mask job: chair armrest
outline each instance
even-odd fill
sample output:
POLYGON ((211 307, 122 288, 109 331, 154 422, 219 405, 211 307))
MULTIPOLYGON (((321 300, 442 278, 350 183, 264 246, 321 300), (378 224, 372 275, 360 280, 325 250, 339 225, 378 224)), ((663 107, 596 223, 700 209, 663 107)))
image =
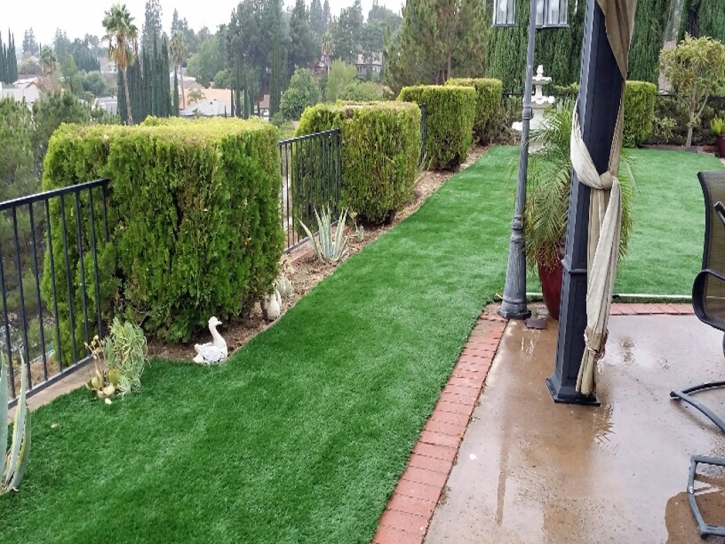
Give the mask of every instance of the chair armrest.
POLYGON ((712 269, 705 269, 698 273, 693 283, 692 298, 693 308, 696 315, 701 321, 719 330, 725 331, 725 322, 717 321, 713 320, 707 313, 705 309, 705 292, 708 276, 711 276, 725 284, 725 275, 712 269))

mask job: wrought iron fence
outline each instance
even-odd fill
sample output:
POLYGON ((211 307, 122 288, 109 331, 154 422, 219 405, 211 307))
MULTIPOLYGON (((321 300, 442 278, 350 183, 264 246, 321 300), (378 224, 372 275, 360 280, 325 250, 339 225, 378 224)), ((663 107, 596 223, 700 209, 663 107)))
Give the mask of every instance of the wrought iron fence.
POLYGON ((316 226, 314 211, 330 210, 334 217, 338 216, 342 190, 340 150, 340 129, 334 129, 300 137, 279 141, 281 163, 282 184, 280 197, 283 217, 283 223, 286 239, 285 252, 290 251, 306 240, 300 221, 308 226, 313 233, 316 226))
POLYGON ((9 361, 9 384, 11 405, 17 401, 20 379, 20 360, 24 361, 28 374, 29 393, 35 393, 70 373, 89 360, 89 355, 81 339, 90 344, 92 332, 103 336, 103 321, 99 288, 99 245, 107 245, 109 236, 107 210, 108 180, 102 179, 40 193, 0 203, 0 291, 4 331, 0 331, 0 346, 9 361), (64 330, 68 323, 70 330, 64 330))

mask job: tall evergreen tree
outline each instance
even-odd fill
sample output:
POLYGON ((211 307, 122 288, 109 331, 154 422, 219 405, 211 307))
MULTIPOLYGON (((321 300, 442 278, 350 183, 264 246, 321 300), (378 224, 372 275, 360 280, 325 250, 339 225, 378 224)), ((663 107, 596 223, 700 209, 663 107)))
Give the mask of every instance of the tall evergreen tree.
POLYGON ((404 17, 399 40, 388 43, 385 49, 386 78, 394 89, 416 83, 431 83, 442 84, 451 76, 481 77, 484 73, 486 40, 488 26, 483 3, 477 0, 409 0, 404 9, 404 17))
POLYGON ((326 33, 331 20, 331 13, 330 9, 329 2, 328 0, 324 0, 323 5, 323 19, 325 30, 326 33))
POLYGON ((659 53, 663 45, 667 26, 672 8, 673 0, 638 0, 635 18, 635 23, 632 41, 630 48, 628 79, 646 81, 657 83, 659 71, 659 53))
POLYGON ((292 73, 295 67, 307 67, 317 56, 317 49, 312 31, 310 27, 309 14, 305 5, 304 0, 296 0, 295 5, 290 16, 289 31, 289 38, 291 46, 288 59, 289 63, 289 72, 292 73))
MULTIPOLYGON (((362 8, 360 0, 355 0, 353 5, 342 9, 336 27, 332 33, 333 43, 333 58, 340 59, 349 63, 356 63, 358 51, 360 47, 362 35, 363 19, 362 8)), ((415 2, 420 0, 412 0, 409 4, 415 2)))
MULTIPOLYGON (((536 42, 536 63, 543 65, 547 76, 551 76, 554 84, 567 85, 577 82, 579 77, 585 6, 586 2, 569 2, 568 28, 558 29, 544 29, 537 31, 536 42)), ((518 92, 523 91, 526 66, 526 52, 528 41, 528 25, 524 22, 529 20, 530 6, 529 0, 516 0, 516 16, 517 24, 511 28, 491 28, 489 34, 487 50, 486 76, 497 78, 503 82, 504 90, 518 92)), ((492 5, 487 4, 487 16, 490 20, 492 5)))
POLYGON ((154 42, 161 37, 163 32, 162 23, 162 9, 160 4, 160 0, 147 0, 145 7, 145 19, 142 28, 142 41, 141 45, 143 49, 150 52, 153 48, 154 42))
POLYGON ((39 55, 39 47, 34 34, 33 28, 31 27, 25 31, 22 44, 22 48, 24 53, 28 53, 30 55, 39 55))
POLYGON ((281 37, 279 34, 275 39, 272 52, 272 59, 271 68, 269 112, 270 117, 279 112, 280 103, 282 91, 282 77, 283 66, 281 37))
POLYGON ((708 36, 725 43, 725 2, 717 0, 683 0, 680 39, 684 38, 685 33, 688 33, 694 37, 703 37, 708 36))
POLYGON ((326 23, 324 16, 322 5, 320 0, 312 0, 310 6, 310 26, 313 32, 320 38, 326 31, 326 23))

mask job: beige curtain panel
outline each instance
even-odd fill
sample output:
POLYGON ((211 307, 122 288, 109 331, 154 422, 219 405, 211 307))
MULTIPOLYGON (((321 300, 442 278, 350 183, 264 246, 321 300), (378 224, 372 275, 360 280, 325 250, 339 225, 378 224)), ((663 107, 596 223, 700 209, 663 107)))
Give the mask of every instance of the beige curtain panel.
MULTIPOLYGON (((608 319, 616 274, 619 249, 622 209, 620 184, 617 178, 622 144, 623 118, 623 85, 616 128, 610 151, 608 170, 600 175, 592 161, 589 151, 583 141, 577 111, 575 107, 571 138, 571 161, 579 181, 591 188, 588 241, 588 280, 586 306, 587 310, 587 325, 585 333, 585 348, 578 376, 576 390, 585 395, 594 394, 596 387, 597 361, 603 356, 607 338, 608 319)), ((633 28, 637 0, 597 0, 605 16, 607 36, 622 76, 626 81, 629 49, 633 28)))

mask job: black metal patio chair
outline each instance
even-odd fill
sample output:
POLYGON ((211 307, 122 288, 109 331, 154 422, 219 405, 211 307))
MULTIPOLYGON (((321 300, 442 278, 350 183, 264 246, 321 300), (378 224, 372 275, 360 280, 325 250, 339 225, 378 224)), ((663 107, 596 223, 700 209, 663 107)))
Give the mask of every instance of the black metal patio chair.
MULTIPOLYGON (((699 172, 698 177, 704 194, 706 218, 702 271, 696 276, 693 286, 692 301, 696 316, 703 322, 725 333, 725 204, 725 171, 699 172)), ((699 456, 692 456, 687 488, 690 505, 699 527, 701 537, 705 538, 712 535, 725 536, 725 527, 706 524, 695 501, 694 484, 698 464, 704 464, 725 467, 725 459, 699 456)), ((670 396, 675 399, 683 401, 697 409, 725 434, 725 421, 692 395, 702 391, 725 386, 725 381, 708 382, 681 390, 671 391, 670 396)), ((723 353, 725 357, 725 334, 723 340, 723 353)))

